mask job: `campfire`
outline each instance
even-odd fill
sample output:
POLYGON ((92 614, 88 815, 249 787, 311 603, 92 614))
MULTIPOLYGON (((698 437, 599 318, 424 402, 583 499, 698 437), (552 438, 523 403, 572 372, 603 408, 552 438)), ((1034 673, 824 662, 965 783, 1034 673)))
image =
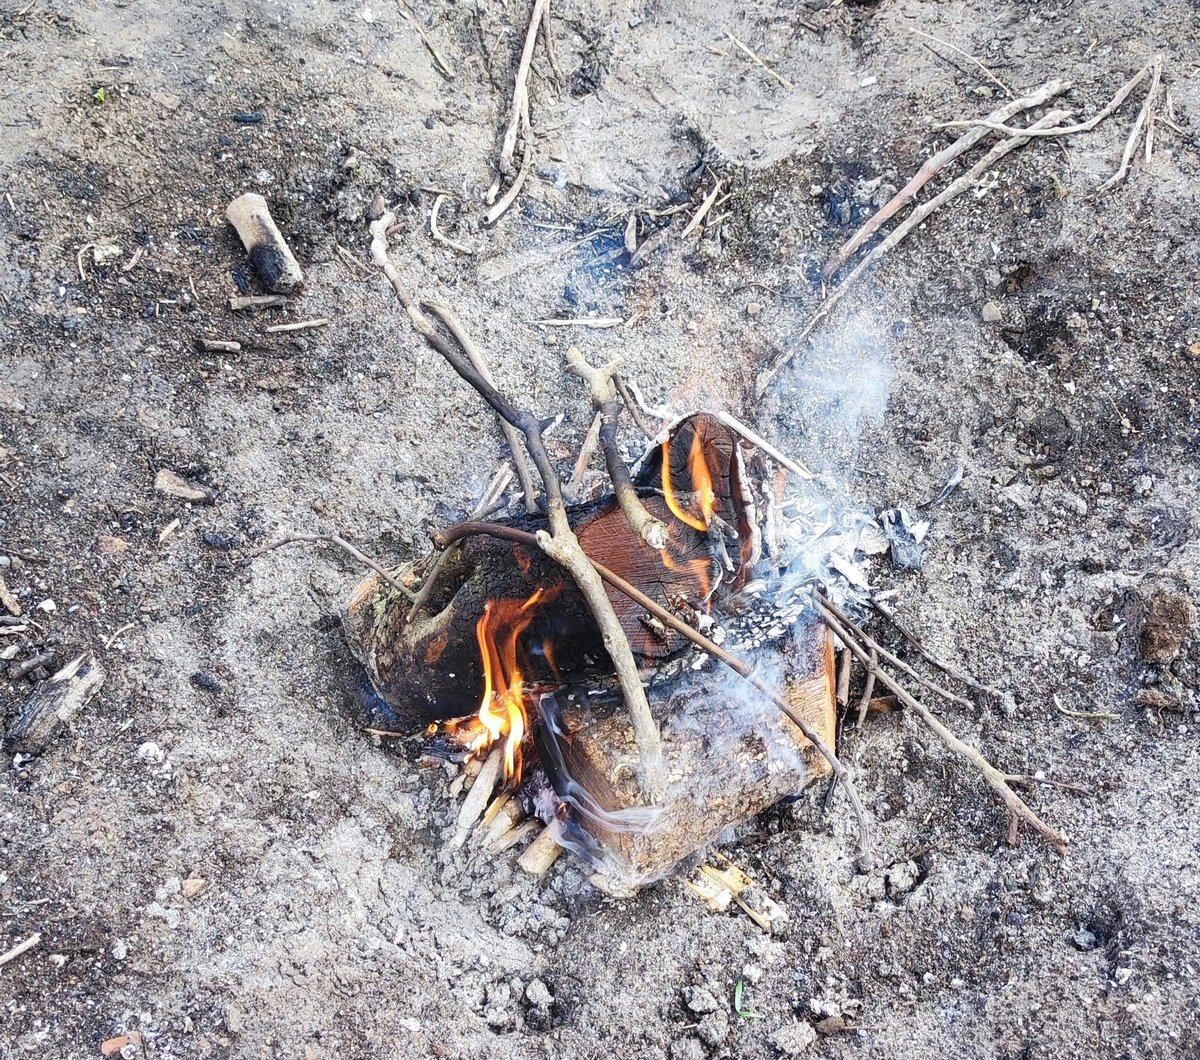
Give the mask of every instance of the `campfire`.
MULTIPOLYGON (((566 365, 590 390, 611 493, 568 506, 561 480, 545 448, 539 419, 498 391, 469 335, 448 306, 414 302, 388 254, 386 238, 395 216, 381 207, 371 226, 373 261, 390 283, 415 330, 498 415, 514 464, 495 479, 468 520, 434 534, 434 552, 391 571, 335 534, 290 535, 258 552, 296 541, 326 541, 375 570, 353 593, 343 615, 348 641, 378 695, 406 727, 384 735, 418 733, 463 761, 463 781, 472 780, 451 843, 460 847, 472 833, 491 852, 509 849, 542 829, 518 860, 528 871, 543 872, 564 847, 591 864, 598 887, 626 894, 661 877, 733 826, 830 774, 854 817, 858 869, 872 869, 869 821, 849 772, 835 753, 836 706, 849 707, 852 660, 864 669, 856 718, 860 728, 871 709, 904 709, 982 776, 1009 813, 1008 841, 1016 842, 1021 821, 1061 851, 1069 839, 1036 815, 1011 785, 1075 785, 1001 771, 942 722, 915 692, 961 707, 972 701, 942 684, 947 679, 975 696, 1000 701, 1003 694, 933 655, 869 587, 869 558, 888 551, 898 569, 919 568, 929 522, 904 508, 874 514, 839 505, 826 484, 726 412, 697 412, 672 421, 645 408, 617 361, 597 370, 571 347, 566 365), (626 408, 650 441, 643 456, 629 468, 617 442, 618 418, 626 408), (922 672, 867 633, 859 621, 878 616, 937 677, 922 672), (515 472, 526 514, 485 522, 515 472), (892 693, 886 706, 872 698, 877 685, 892 693), (525 460, 526 452, 542 485, 540 498, 525 460)), ((711 870, 737 902, 738 872, 711 870)), ((957 475, 924 508, 935 506, 960 481, 957 475)))
MULTIPOLYGON (((398 713, 470 755, 500 759, 498 787, 547 823, 553 840, 583 857, 607 880, 626 887, 652 882, 721 833, 828 773, 830 765, 797 724, 736 675, 727 672, 674 628, 610 585, 606 592, 639 670, 662 745, 666 784, 655 800, 646 799, 637 740, 604 637, 581 592, 540 548, 523 538, 546 530, 546 519, 530 515, 497 525, 510 533, 465 536, 452 553, 439 553, 414 570, 414 583, 437 567, 425 604, 418 609, 377 574, 360 584, 345 613, 349 639, 380 696, 398 713)), ((585 554, 688 626, 743 657, 832 748, 834 741, 833 639, 806 595, 815 577, 840 579, 842 593, 854 590, 827 565, 799 575, 796 562, 811 563, 813 528, 770 459, 715 415, 698 412, 673 424, 649 448, 630 476, 635 497, 663 530, 655 548, 637 533, 613 494, 566 510, 569 522, 585 554), (790 550, 793 564, 784 575, 778 563, 790 550)))

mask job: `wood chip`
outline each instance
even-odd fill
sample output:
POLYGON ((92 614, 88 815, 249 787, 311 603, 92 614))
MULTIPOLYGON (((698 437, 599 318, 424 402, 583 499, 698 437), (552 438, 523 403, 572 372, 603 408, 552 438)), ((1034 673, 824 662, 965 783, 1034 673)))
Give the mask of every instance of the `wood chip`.
POLYGON ((39 751, 59 725, 71 721, 100 689, 105 679, 105 674, 90 652, 85 652, 68 664, 37 688, 18 712, 6 734, 6 739, 15 744, 18 750, 28 753, 39 751))
POLYGON ((201 337, 196 339, 198 348, 203 352, 216 353, 240 353, 243 345, 237 341, 212 339, 201 337))
POLYGON ((328 325, 330 322, 329 318, 322 317, 304 321, 270 326, 266 328, 267 332, 273 334, 294 332, 322 327, 328 325))
POLYGON ((282 295, 273 294, 271 295, 239 296, 230 297, 229 302, 230 309, 236 311, 252 309, 282 308, 288 304, 288 299, 282 295))
POLYGON ((2 575, 0 575, 0 602, 9 613, 14 616, 19 616, 23 613, 21 606, 7 585, 2 575))
POLYGON ((162 468, 157 473, 154 483, 154 487, 158 492, 194 503, 209 504, 215 499, 215 492, 188 481, 169 468, 162 468))

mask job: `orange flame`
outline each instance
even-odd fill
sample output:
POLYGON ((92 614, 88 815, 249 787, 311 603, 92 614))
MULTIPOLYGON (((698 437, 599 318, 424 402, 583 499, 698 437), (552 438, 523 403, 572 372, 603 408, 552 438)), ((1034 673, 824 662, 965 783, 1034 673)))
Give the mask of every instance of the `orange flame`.
POLYGON ((520 778, 522 759, 521 745, 528 726, 523 685, 524 678, 517 660, 518 640, 533 620, 537 605, 545 594, 540 587, 527 600, 503 599, 488 601, 475 629, 484 668, 484 688, 477 720, 482 727, 467 746, 473 751, 488 747, 503 738, 505 742, 504 753, 505 775, 515 780, 520 778))
POLYGON ((705 454, 699 431, 694 431, 688 461, 693 497, 698 502, 701 513, 699 517, 687 511, 676 496, 672 483, 670 460, 670 440, 663 441, 662 481, 664 496, 671 512, 684 523, 700 531, 706 531, 714 515, 716 498, 712 472, 705 454))

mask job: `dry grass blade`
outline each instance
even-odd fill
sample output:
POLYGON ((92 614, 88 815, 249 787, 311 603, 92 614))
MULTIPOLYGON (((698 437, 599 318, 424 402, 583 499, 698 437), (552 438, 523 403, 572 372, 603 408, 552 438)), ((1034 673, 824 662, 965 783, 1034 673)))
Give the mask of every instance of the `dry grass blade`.
POLYGON ((786 89, 791 90, 794 85, 774 69, 753 50, 730 32, 726 31, 724 36, 757 65, 786 89))

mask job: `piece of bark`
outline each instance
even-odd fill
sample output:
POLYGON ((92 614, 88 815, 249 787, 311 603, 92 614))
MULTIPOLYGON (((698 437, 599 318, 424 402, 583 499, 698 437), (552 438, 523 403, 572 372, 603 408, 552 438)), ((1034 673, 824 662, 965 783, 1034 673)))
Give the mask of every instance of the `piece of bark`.
POLYGON ((266 201, 260 194, 246 193, 233 200, 226 209, 226 218, 236 230, 255 268, 263 282, 270 290, 283 294, 290 294, 300 287, 304 279, 302 271, 287 243, 272 218, 266 201))
POLYGON ((154 487, 158 492, 194 503, 205 504, 211 504, 215 497, 215 492, 185 479, 173 470, 166 468, 162 468, 157 472, 154 483, 154 487))
POLYGON ((34 753, 40 751, 58 726, 73 720, 101 687, 106 674, 90 652, 85 652, 69 663, 36 689, 19 711, 8 728, 6 739, 21 753, 34 753))

